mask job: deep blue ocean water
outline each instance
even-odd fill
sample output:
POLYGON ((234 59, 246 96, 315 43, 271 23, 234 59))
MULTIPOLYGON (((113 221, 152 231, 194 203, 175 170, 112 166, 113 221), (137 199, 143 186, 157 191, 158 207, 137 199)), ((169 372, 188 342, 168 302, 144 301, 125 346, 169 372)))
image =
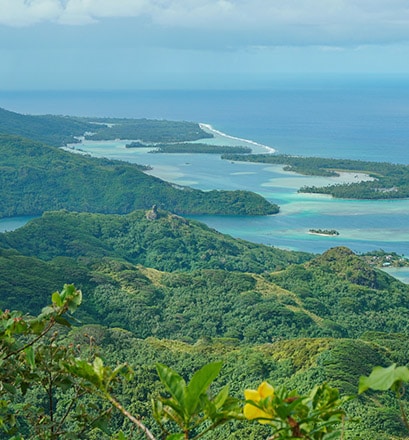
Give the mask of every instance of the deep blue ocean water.
MULTIPOLYGON (((74 91, 0 92, 0 106, 21 113, 168 119, 196 121, 212 125, 215 129, 234 137, 251 140, 274 148, 281 153, 393 162, 409 164, 409 79, 373 78, 347 79, 334 81, 306 81, 279 83, 267 90, 248 90, 244 91, 224 90, 128 91, 74 91)), ((346 245, 357 253, 380 248, 409 256, 409 200, 383 201, 337 200, 322 196, 297 194, 297 189, 304 184, 314 184, 314 178, 284 173, 280 168, 253 164, 230 163, 211 155, 154 155, 141 151, 130 151, 120 142, 90 143, 81 147, 92 153, 152 165, 152 174, 176 183, 202 189, 249 189, 257 192, 282 207, 278 216, 251 218, 223 217, 203 217, 197 218, 222 232, 253 241, 290 249, 320 252, 337 245, 346 245), (338 229, 340 233, 339 237, 319 237, 307 233, 310 228, 338 229)), ((236 144, 241 142, 221 136, 217 142, 236 144)))
POLYGON ((322 80, 279 83, 269 90, 247 90, 243 91, 225 90, 127 91, 76 91, 0 92, 0 107, 24 113, 45 114, 45 113, 90 116, 106 116, 186 120, 209 123, 219 130, 241 138, 251 139, 274 147, 281 153, 340 157, 409 163, 409 79, 383 78, 349 78, 329 81, 322 80))

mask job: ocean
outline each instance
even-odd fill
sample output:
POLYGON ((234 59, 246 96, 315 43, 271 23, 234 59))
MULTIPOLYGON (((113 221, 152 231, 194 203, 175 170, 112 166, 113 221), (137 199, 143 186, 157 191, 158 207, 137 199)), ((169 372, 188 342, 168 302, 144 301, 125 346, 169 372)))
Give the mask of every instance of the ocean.
MULTIPOLYGON (((161 91, 70 91, 0 92, 0 106, 20 113, 165 119, 194 121, 209 125, 218 132, 214 142, 232 145, 250 145, 257 153, 273 147, 278 153, 369 160, 409 164, 409 80, 400 78, 362 78, 333 80, 291 81, 279 83, 267 90, 183 90, 161 91)), ((409 256, 409 200, 368 201, 338 200, 320 195, 297 194, 297 189, 304 184, 323 184, 334 183, 333 179, 316 178, 283 172, 282 167, 224 161, 213 155, 151 154, 146 151, 124 149, 125 142, 111 142, 88 142, 80 147, 91 153, 145 164, 153 166, 152 174, 169 181, 202 189, 248 189, 259 193, 282 208, 279 215, 274 216, 247 218, 242 217, 208 216, 194 217, 222 232, 252 241, 289 249, 320 253, 333 246, 346 246, 359 253, 378 249, 409 256), (334 237, 325 237, 308 234, 310 228, 337 229, 341 235, 334 237)), ((356 176, 342 176, 353 180, 356 176)))
POLYGON ((249 139, 275 148, 281 153, 324 156, 409 163, 409 78, 363 78, 359 77, 327 81, 302 81, 282 82, 267 90, 176 90, 154 91, 40 91, 0 92, 0 106, 18 112, 36 114, 55 114, 89 116, 103 116, 187 120, 207 123, 219 130, 237 137, 249 139))

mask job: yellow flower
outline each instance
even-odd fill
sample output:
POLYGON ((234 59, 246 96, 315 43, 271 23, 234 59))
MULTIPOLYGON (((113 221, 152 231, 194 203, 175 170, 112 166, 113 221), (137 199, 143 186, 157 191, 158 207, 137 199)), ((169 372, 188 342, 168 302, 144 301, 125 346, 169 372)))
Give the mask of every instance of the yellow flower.
MULTIPOLYGON (((247 389, 244 393, 246 400, 250 400, 257 403, 265 399, 274 395, 274 389, 271 385, 266 382, 262 382, 257 390, 247 389)), ((243 411, 246 418, 250 420, 262 418, 263 419, 270 419, 273 417, 274 411, 272 407, 268 413, 251 403, 247 403, 244 407, 243 411)), ((260 423, 264 424, 270 422, 267 420, 259 420, 260 423)))

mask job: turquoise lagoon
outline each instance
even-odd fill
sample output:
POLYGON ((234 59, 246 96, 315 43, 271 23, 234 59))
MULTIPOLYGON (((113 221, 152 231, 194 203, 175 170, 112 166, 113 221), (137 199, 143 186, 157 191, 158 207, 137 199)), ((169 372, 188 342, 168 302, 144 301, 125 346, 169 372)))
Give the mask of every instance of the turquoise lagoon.
MULTIPOLYGON (((304 185, 323 185, 368 178, 363 175, 344 173, 338 178, 309 177, 283 171, 281 166, 235 162, 223 160, 218 155, 200 154, 159 154, 149 153, 150 149, 125 149, 126 141, 114 141, 104 142, 87 141, 72 147, 95 156, 113 158, 151 166, 150 174, 181 186, 186 185, 202 190, 223 189, 227 190, 244 189, 253 191, 281 206, 279 215, 256 217, 216 216, 195 216, 191 218, 201 221, 221 232, 229 234, 235 237, 287 249, 320 253, 334 246, 346 246, 358 253, 379 249, 404 255, 408 255, 409 235, 409 199, 379 201, 335 199, 329 196, 297 193, 298 189, 304 185), (341 235, 333 237, 319 236, 310 234, 309 229, 336 229, 341 235)), ((220 133, 211 141, 214 143, 252 146, 254 152, 266 152, 268 148, 261 145, 251 145, 245 139, 231 138, 220 133)))
MULTIPOLYGON (((16 112, 40 114, 61 114, 201 121, 233 136, 218 134, 212 142, 233 145, 249 145, 257 152, 269 151, 262 144, 276 148, 279 153, 393 162, 409 164, 409 81, 407 77, 365 76, 307 78, 302 77, 270 83, 269 88, 249 90, 180 90, 34 91, 0 92, 0 105, 16 112), (256 145, 241 138, 255 140, 256 145)), ((104 156, 153 166, 151 174, 179 185, 187 185, 204 190, 215 189, 247 189, 257 192, 281 207, 280 214, 273 216, 248 218, 220 216, 195 217, 222 232, 252 241, 284 248, 320 253, 331 247, 342 245, 358 252, 380 249, 409 256, 409 200, 370 201, 338 200, 323 196, 296 193, 303 184, 326 184, 335 181, 286 173, 279 167, 223 161, 218 156, 204 155, 173 155, 151 154, 146 151, 125 149, 126 142, 86 142, 76 146, 96 156, 104 156), (308 233, 310 228, 337 229, 341 234, 336 237, 315 236, 308 233)), ((356 175, 347 175, 342 178, 354 179, 356 175)))

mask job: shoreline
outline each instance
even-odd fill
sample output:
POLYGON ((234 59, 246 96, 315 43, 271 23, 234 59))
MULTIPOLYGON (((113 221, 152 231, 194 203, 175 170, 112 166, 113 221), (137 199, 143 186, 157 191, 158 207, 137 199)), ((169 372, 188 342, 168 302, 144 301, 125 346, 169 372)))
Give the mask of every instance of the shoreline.
POLYGON ((314 232, 308 231, 307 233, 311 235, 314 235, 328 237, 333 237, 331 238, 337 237, 340 235, 338 234, 329 234, 314 232))
POLYGON ((256 147, 262 148, 267 151, 267 152, 272 154, 276 152, 277 151, 273 148, 263 144, 258 143, 254 141, 242 138, 236 137, 220 131, 214 128, 211 124, 203 123, 199 123, 199 127, 203 130, 210 133, 214 135, 215 134, 218 136, 233 140, 235 140, 246 143, 256 147))

